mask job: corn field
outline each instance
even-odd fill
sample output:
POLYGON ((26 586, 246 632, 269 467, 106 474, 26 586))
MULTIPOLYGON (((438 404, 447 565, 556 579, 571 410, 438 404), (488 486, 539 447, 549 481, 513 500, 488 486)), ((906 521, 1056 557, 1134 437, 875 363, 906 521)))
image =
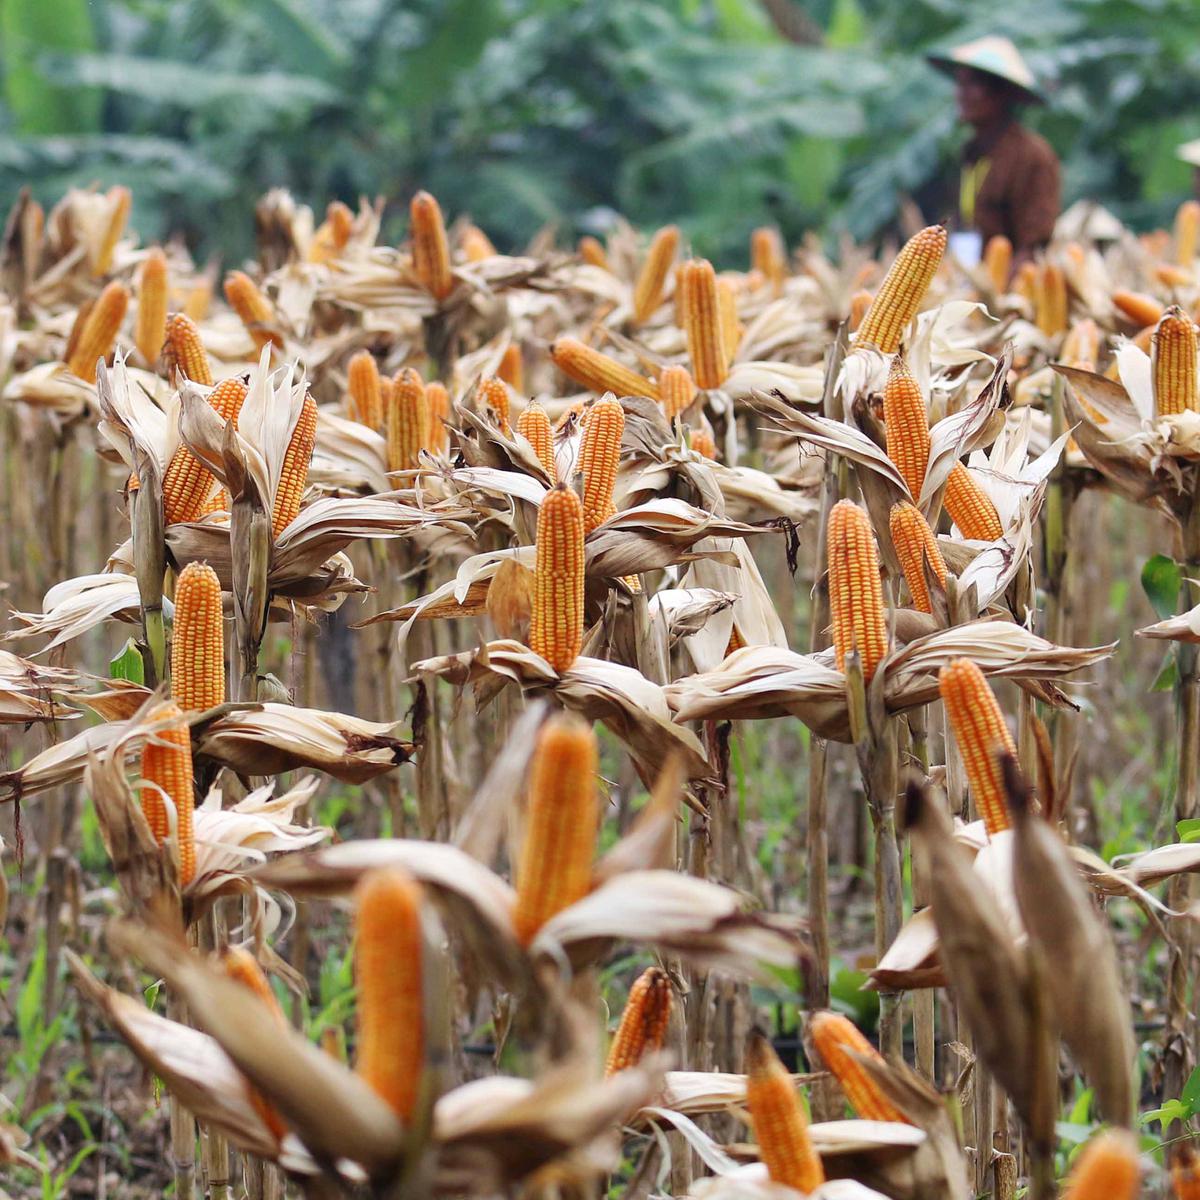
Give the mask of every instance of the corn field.
POLYGON ((738 271, 695 257, 677 226, 561 245, 544 232, 519 255, 498 254, 486 231, 419 191, 401 245, 380 244, 381 202, 313 210, 275 190, 250 215, 258 257, 218 276, 175 241, 146 245, 131 226, 129 190, 70 190, 48 213, 25 192, 10 211, 0 252, 3 468, 0 478, 0 824, 4 862, 0 970, 0 1188, 13 1197, 685 1197, 703 1200, 1197 1197, 1196 873, 1200 871, 1200 203, 1183 204, 1172 230, 1137 236, 1091 205, 1068 210, 1046 254, 1018 265, 1002 239, 970 270, 948 255, 942 226, 914 229, 901 247, 786 245, 776 229, 756 229, 738 271))

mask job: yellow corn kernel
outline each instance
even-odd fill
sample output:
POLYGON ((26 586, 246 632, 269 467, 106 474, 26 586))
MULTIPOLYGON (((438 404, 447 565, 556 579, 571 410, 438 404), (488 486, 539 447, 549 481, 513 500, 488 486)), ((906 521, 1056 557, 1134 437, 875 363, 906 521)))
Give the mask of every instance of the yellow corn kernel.
POLYGON ((695 383, 687 369, 679 364, 664 367, 658 378, 658 385, 663 412, 668 421, 672 421, 691 405, 695 398, 697 389, 695 383))
POLYGON ((1111 295, 1111 300, 1115 308, 1131 322, 1141 327, 1155 325, 1162 317, 1165 307, 1151 296, 1126 290, 1116 290, 1111 295))
POLYGON ((127 225, 132 201, 130 190, 123 186, 115 186, 107 192, 107 197, 113 206, 109 223, 93 264, 93 276, 98 277, 108 273, 112 267, 116 247, 127 225))
POLYGON ((939 691, 961 756, 976 809, 984 821, 990 836, 1011 827, 1004 791, 1000 755, 1004 750, 1015 755, 1015 747, 996 698, 979 667, 969 659, 959 658, 944 666, 939 673, 939 691))
POLYGON ((829 596, 837 670, 845 671, 847 658, 854 649, 860 655, 864 680, 870 681, 888 649, 888 637, 876 543, 867 513, 851 500, 842 500, 835 505, 830 514, 827 538, 829 596))
POLYGON ((592 406, 583 434, 580 455, 580 467, 583 477, 583 504, 585 533, 590 532, 615 513, 613 496, 618 469, 625 418, 620 403, 610 396, 592 406))
POLYGON ((349 408, 352 419, 374 430, 380 429, 383 424, 383 411, 381 377, 375 357, 365 349, 353 354, 347 366, 347 377, 350 402, 349 408))
POLYGON ((605 1069, 606 1077, 636 1065, 648 1054, 662 1049, 666 1038, 672 1003, 672 992, 668 974, 656 967, 649 967, 641 974, 631 987, 619 1025, 610 1046, 605 1069))
POLYGON ((556 366, 571 379, 583 386, 600 394, 611 391, 619 398, 630 396, 647 396, 656 400, 660 397, 658 386, 616 360, 571 337, 560 337, 551 345, 550 354, 556 366))
POLYGON ((503 381, 496 377, 481 379, 477 386, 475 402, 477 411, 483 415, 490 409, 495 415, 496 422, 503 433, 508 434, 510 430, 510 399, 507 387, 503 381))
POLYGON ((428 437, 428 448, 432 454, 443 454, 449 446, 449 434, 446 423, 450 417, 450 398, 446 386, 437 381, 432 381, 426 387, 426 406, 428 413, 429 432, 428 437))
POLYGON ((210 387, 214 383, 208 357, 201 340, 198 328, 190 317, 180 312, 169 316, 166 327, 165 355, 168 365, 168 376, 173 383, 179 372, 193 382, 210 387))
POLYGON ((391 402, 387 415, 387 454, 389 471, 414 470, 418 465, 419 453, 429 442, 429 421, 428 402, 424 384, 419 374, 413 368, 406 368, 397 373, 392 382, 391 402))
POLYGON ((599 815, 596 786, 598 749, 592 727, 574 715, 553 716, 540 731, 531 766, 524 835, 516 878, 517 891, 513 918, 516 935, 522 945, 528 945, 548 920, 586 895, 590 889, 599 815))
POLYGON ((1066 330, 1068 315, 1068 303, 1065 278, 1061 267, 1053 263, 1044 263, 1039 273, 1035 298, 1036 322, 1040 331, 1048 337, 1056 337, 1066 330))
POLYGON ((578 657, 582 642, 584 611, 584 525, 582 505, 576 493, 559 484, 545 496, 539 509, 536 539, 534 601, 530 631, 530 648, 560 673, 566 671, 578 657))
POLYGON ((112 353, 129 301, 129 291, 123 283, 114 280, 105 287, 89 312, 80 331, 76 345, 71 350, 67 365, 72 373, 89 383, 95 383, 97 361, 102 358, 107 359, 112 353))
POLYGON ((581 259, 588 264, 606 270, 611 270, 605 249, 598 239, 588 234, 580 238, 578 245, 578 252, 581 259))
POLYGON ((994 504, 964 465, 959 462, 950 472, 944 492, 944 506, 964 539, 994 542, 1003 536, 1003 529, 998 512, 994 504))
POLYGON ((1084 1148, 1076 1162, 1063 1194, 1063 1200, 1133 1200, 1139 1193, 1139 1180, 1138 1147, 1133 1135, 1124 1130, 1113 1129, 1096 1135, 1084 1148))
POLYGON ((707 429, 701 428, 691 432, 689 441, 690 449, 707 459, 715 461, 718 459, 718 452, 713 434, 707 429))
POLYGON ((874 346, 886 354, 895 353, 903 333, 915 316, 941 262, 947 243, 947 231, 942 225, 932 225, 915 234, 904 246, 891 266, 858 331, 857 344, 874 346))
POLYGON ((1200 238, 1200 202, 1193 199, 1183 202, 1177 210, 1174 227, 1175 253, 1175 261, 1179 266, 1190 267, 1195 259, 1200 238))
POLYGON ((925 400, 915 379, 909 370, 903 354, 897 352, 892 361, 884 391, 885 438, 887 453, 907 485, 914 502, 920 499, 931 450, 931 438, 925 400))
POLYGON ((736 624, 732 627, 723 657, 727 657, 746 646, 746 642, 738 630, 736 624))
POLYGON ((343 202, 335 201, 327 206, 325 221, 315 231, 308 253, 308 261, 316 263, 326 263, 336 258, 347 245, 353 230, 354 217, 352 212, 343 202))
POLYGON ((135 334, 135 343, 144 361, 152 367, 156 364, 165 341, 168 301, 168 266, 166 257, 162 250, 156 247, 147 254, 139 272, 138 295, 135 334))
POLYGON ((772 1182, 794 1189, 803 1196, 815 1191, 825 1180, 825 1173, 819 1156, 813 1147, 808 1130, 808 1121, 792 1080, 766 1037, 755 1031, 747 1043, 746 1059, 747 1069, 746 1098, 761 1159, 772 1182))
POLYGON ((425 1058, 425 1025, 423 975, 422 888, 405 873, 393 868, 366 872, 356 890, 354 969, 357 988, 357 1073, 404 1120, 413 1117, 420 1094, 425 1058))
POLYGON ((188 292, 184 303, 183 314, 193 321, 201 321, 206 320, 210 312, 213 289, 213 282, 209 277, 204 276, 199 278, 188 292))
POLYGON ((751 233, 750 259, 752 269, 759 272, 769 284, 776 295, 781 292, 786 277, 787 263, 785 247, 778 230, 772 227, 758 227, 751 233))
POLYGON ((469 223, 463 231, 460 241, 460 247, 465 258, 469 262, 479 262, 497 256, 497 250, 486 234, 477 226, 469 223))
POLYGON ((720 300, 715 272, 708 260, 692 260, 685 263, 681 277, 683 324, 693 376, 700 389, 719 388, 726 378, 729 353, 725 344, 720 300))
POLYGON ((410 205, 412 253, 414 271, 425 289, 438 301, 445 299, 454 287, 448 243, 442 212, 435 198, 427 192, 421 191, 414 196, 410 205))
POLYGON ((1197 390, 1197 328, 1179 307, 1171 306, 1156 325, 1151 344, 1153 391, 1156 412, 1160 416, 1177 415, 1185 411, 1197 411, 1200 407, 1197 390))
POLYGON ((271 303, 249 276, 240 271, 232 271, 225 277, 224 292, 227 300, 250 333, 256 347, 260 351, 269 342, 281 349, 284 344, 281 335, 271 327, 275 319, 275 314, 271 303))
POLYGON ((517 430, 530 444, 552 483, 558 482, 554 455, 553 434, 548 416, 540 404, 532 401, 521 413, 517 421, 517 430))
POLYGON ((522 393, 524 389, 522 352, 519 343, 513 342, 506 347, 497 368, 497 376, 511 387, 515 392, 522 393))
POLYGON ((163 714, 164 719, 178 718, 177 722, 153 734, 143 745, 141 764, 141 804, 152 833, 161 846, 170 834, 170 819, 164 795, 174 805, 181 885, 186 886, 194 878, 196 861, 193 825, 194 797, 190 731, 177 704, 170 703, 163 714))
MULTIPOLYGON (((163 483, 164 521, 167 525, 198 520, 205 513, 214 485, 214 478, 185 445, 180 445, 174 453, 164 474, 163 483)), ((247 394, 247 387, 240 379, 232 378, 224 381, 209 394, 208 402, 223 420, 232 422, 236 429, 241 406, 247 394)))
POLYGON ((930 570, 944 590, 947 580, 947 569, 933 532, 920 510, 908 502, 902 501, 893 506, 890 515, 890 531, 894 547, 913 599, 914 607, 925 613, 932 613, 932 605, 926 578, 926 569, 930 570))
POLYGON ((827 1068, 837 1080, 853 1111, 860 1119, 902 1123, 911 1123, 886 1097, 873 1079, 848 1051, 874 1060, 883 1061, 881 1056, 852 1022, 837 1013, 816 1012, 809 1019, 809 1029, 815 1046, 827 1068))
POLYGON ((1011 241, 1003 235, 995 235, 988 240, 983 257, 984 264, 993 289, 999 295, 1007 290, 1012 267, 1013 249, 1011 241))
POLYGON ((221 586, 216 572, 207 563, 191 562, 179 573, 176 585, 174 626, 171 653, 171 689, 173 697, 183 711, 205 711, 225 702, 225 684, 224 637, 221 586))
POLYGON ((633 316, 636 323, 645 323, 661 304, 666 279, 679 246, 680 232, 677 226, 669 225, 657 231, 652 240, 634 288, 633 305, 633 316))
POLYGON ((717 281, 717 298, 721 329, 721 336, 726 355, 726 369, 732 363, 741 340, 743 329, 737 315, 737 292, 733 281, 726 277, 719 277, 717 281))
POLYGON ((856 332, 861 326, 863 320, 870 307, 873 300, 873 294, 868 290, 859 288, 851 297, 848 317, 849 331, 856 332))
POLYGON ((272 517, 273 537, 277 538, 298 515, 307 483, 309 467, 315 446, 318 415, 315 403, 310 395, 306 393, 300 414, 285 453, 277 488, 272 517))

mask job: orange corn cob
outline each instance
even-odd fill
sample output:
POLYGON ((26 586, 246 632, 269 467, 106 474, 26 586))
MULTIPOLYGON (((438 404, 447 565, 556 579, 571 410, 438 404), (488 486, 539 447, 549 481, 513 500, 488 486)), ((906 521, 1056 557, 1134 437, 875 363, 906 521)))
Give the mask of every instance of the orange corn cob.
POLYGON ((419 374, 410 367, 398 372, 393 380, 391 402, 387 415, 387 447, 388 467, 390 471, 411 470, 417 468, 419 452, 428 444, 428 405, 424 384, 419 374))
POLYGON ((551 717, 539 734, 531 766, 525 829, 516 878, 517 891, 513 917, 516 936, 526 946, 548 920, 589 893, 599 814, 596 789, 597 745, 591 726, 571 714, 551 717))
POLYGON ((490 408, 495 414, 496 420, 502 432, 506 434, 510 432, 510 400, 507 387, 501 379, 494 377, 482 379, 477 386, 476 395, 476 410, 483 414, 490 408))
POLYGON ((550 350, 552 360, 563 373, 581 385, 600 394, 611 390, 619 398, 644 395, 656 400, 660 397, 658 386, 616 360, 571 337, 560 337, 552 344, 550 350))
POLYGON ((269 342, 282 349, 283 343, 280 334, 270 328, 275 319, 275 314, 271 303, 249 276, 240 271, 232 271, 225 277, 224 292, 227 300, 250 333, 256 347, 260 351, 269 342))
POLYGON ((661 1049, 666 1038, 672 1002, 671 986, 667 974, 657 967, 649 967, 641 974, 631 987, 618 1029, 611 1043, 605 1067, 606 1077, 637 1065, 647 1053, 652 1053, 661 1049))
POLYGON ((423 977, 422 888, 405 873, 396 869, 379 869, 365 873, 356 890, 354 967, 358 992, 357 1011, 358 1031, 357 1072, 405 1121, 413 1116, 419 1098, 424 1067, 425 1029, 423 977))
POLYGON ((166 257, 162 250, 155 247, 148 254, 142 265, 139 275, 138 298, 135 333, 135 343, 143 359, 152 366, 157 362, 164 343, 167 313, 168 267, 166 257))
POLYGON ((114 280, 105 287, 93 305, 80 331, 76 345, 72 348, 67 364, 72 373, 89 383, 95 383, 97 361, 111 356, 129 301, 129 292, 124 284, 114 280))
POLYGON ((1155 325, 1163 315, 1164 307, 1153 297, 1125 290, 1116 290, 1111 295, 1111 301, 1118 310, 1133 323, 1141 327, 1155 325))
POLYGON ((428 444, 432 454, 442 454, 449 446, 449 435, 445 422, 450 418, 450 398, 446 387, 438 381, 432 381, 426 387, 426 405, 428 412, 429 431, 428 444))
POLYGON ((521 348, 517 342, 512 342, 506 348, 497 367, 497 376, 519 393, 523 392, 523 366, 521 348))
POLYGON ((445 299, 454 287, 447 236, 441 210, 435 198, 427 192, 422 191, 413 196, 410 206, 412 253, 414 270, 425 289, 438 301, 445 299))
POLYGON ((995 235, 989 239, 984 252, 984 264, 993 288, 997 295, 1007 290, 1012 265, 1013 249, 1011 241, 1003 235, 995 235))
POLYGON ((890 531, 894 547, 916 608, 924 613, 932 613, 932 605, 926 580, 926 563, 944 590, 947 579, 946 565, 931 528, 919 509, 907 502, 901 501, 893 506, 890 515, 890 531))
POLYGON ((198 328, 190 317, 180 312, 170 316, 167 322, 165 334, 166 338, 165 350, 169 378, 174 382, 175 375, 180 372, 193 382, 210 387, 213 383, 209 360, 201 340, 198 328))
POLYGON ((1042 333, 1049 337, 1055 337, 1066 330, 1068 311, 1068 304, 1065 278, 1061 267, 1053 263, 1045 263, 1039 275, 1038 289, 1035 295, 1037 324, 1042 333))
POLYGON ((1174 1163, 1171 1167, 1171 1175, 1174 1200, 1200 1200, 1200 1164, 1193 1148, 1185 1143, 1179 1147, 1174 1163))
POLYGON ((717 279, 717 297, 721 328, 722 343, 726 353, 726 370, 732 362, 741 339, 743 330, 737 315, 737 293, 733 281, 724 277, 717 279))
POLYGON ((469 223, 463 231, 460 241, 460 247, 467 262, 480 262, 495 256, 497 252, 495 247, 486 234, 477 226, 469 223))
POLYGON ((838 670, 844 671, 847 657, 854 649, 860 654, 864 679, 869 682, 888 651, 888 638, 876 543, 866 511, 852 501, 842 500, 835 505, 830 514, 827 539, 829 592, 835 654, 838 670))
POLYGON ((669 422, 673 420, 693 403, 696 393, 696 385, 687 369, 679 364, 664 367, 658 378, 658 385, 664 414, 669 422))
POLYGON ((207 277, 201 277, 188 292, 184 303, 183 314, 194 321, 201 321, 207 319, 211 306, 213 286, 211 279, 207 277))
POLYGON ((735 624, 731 629, 730 635, 727 644, 723 657, 727 657, 731 654, 745 647, 746 643, 735 624))
POLYGON ((1192 199, 1181 203, 1174 219, 1176 262, 1181 266, 1190 267, 1195 259, 1200 238, 1200 202, 1192 199))
POLYGON ((180 572, 176 585, 174 626, 171 653, 171 689, 173 697, 183 711, 205 711, 225 701, 225 669, 221 586, 216 572, 206 563, 191 562, 180 572))
POLYGON ((869 290, 861 289, 853 294, 850 301, 849 320, 849 332, 856 332, 861 326, 863 320, 873 301, 873 295, 869 290))
POLYGON ((893 358, 884 390, 885 439, 887 452, 908 487, 913 501, 920 499, 931 449, 931 440, 925 400, 915 379, 909 370, 903 354, 898 352, 893 358))
POLYGON ((942 225, 932 225, 915 234, 904 246, 891 266, 858 331, 857 344, 874 346, 885 353, 895 353, 904 331, 915 316, 941 262, 947 243, 947 231, 942 225))
POLYGON ((706 429, 693 430, 690 436, 690 448, 695 452, 708 459, 716 461, 718 457, 717 447, 712 433, 706 429))
POLYGON ((794 1189, 803 1195, 813 1192, 826 1180, 822 1163, 812 1145, 808 1130, 808 1121, 792 1080, 767 1039, 758 1032, 751 1034, 747 1045, 746 1060, 747 1070, 746 1097, 761 1160, 766 1167, 771 1181, 794 1189))
POLYGON ((851 1021, 838 1014, 826 1011, 814 1013, 809 1020, 809 1029, 815 1046, 826 1066, 838 1081, 853 1111, 861 1119, 912 1124, 885 1096, 878 1085, 848 1051, 874 1060, 883 1061, 881 1056, 851 1021))
POLYGON ((679 246, 680 232, 677 226, 669 225, 657 231, 652 240, 634 288, 633 315, 635 322, 643 323, 655 312, 661 303, 666 279, 679 246))
POLYGON ((1000 754, 1004 751, 1015 754, 1014 744, 995 696, 978 666, 969 659, 960 658, 943 667, 939 675, 939 691, 962 758, 972 797, 990 836, 1011 827, 1003 786, 1000 754))
POLYGON ((1013 291, 1032 304, 1034 303, 1039 273, 1036 263, 1027 261, 1022 264, 1017 273, 1013 286, 1013 291))
POLYGON ((710 262, 700 259, 685 263, 681 279, 683 324, 694 378, 700 389, 719 388, 726 378, 729 353, 725 343, 720 301, 715 273, 710 262))
POLYGON ((347 375, 351 417, 356 421, 372 429, 379 430, 383 424, 383 412, 381 378, 374 356, 365 349, 354 354, 348 362, 347 375))
POLYGON ((1094 372, 1098 362, 1100 350, 1100 333, 1096 322, 1090 318, 1084 318, 1075 322, 1063 343, 1062 356, 1063 361, 1094 372))
POLYGON ((116 247, 127 225, 132 199, 129 189, 123 186, 115 186, 108 191, 107 196, 114 204, 109 224, 93 265, 93 276, 98 277, 107 273, 111 270, 116 247))
POLYGON ((1192 283, 1193 277, 1190 270, 1168 263, 1155 264, 1153 271, 1156 281, 1170 288, 1176 288, 1188 286, 1192 283))
POLYGON ((316 404, 306 392, 301 411, 284 456, 272 514, 273 537, 277 538, 298 515, 307 483, 310 462, 315 447, 318 416, 316 404))
POLYGON ((539 403, 531 402, 521 413, 517 421, 517 431, 528 440, 552 483, 557 480, 553 443, 553 434, 548 416, 539 403))
POLYGON ((1197 390, 1197 328, 1180 308, 1173 306, 1164 313, 1153 334, 1151 350, 1153 390, 1156 411, 1159 416, 1176 415, 1185 411, 1197 411, 1200 407, 1197 390))
POLYGON ((1114 1129, 1097 1135, 1084 1147, 1072 1171, 1062 1200, 1134 1200, 1139 1191, 1139 1171, 1137 1142, 1128 1131, 1114 1129))
POLYGON ((243 947, 229 945, 221 951, 221 965, 227 977, 240 984, 255 994, 269 1009, 281 1025, 287 1025, 286 1018, 263 970, 253 955, 243 947))
MULTIPOLYGON (((164 474, 163 483, 164 520, 167 525, 198 520, 205 510, 213 488, 214 478, 184 444, 176 449, 164 474)), ((233 378, 224 381, 209 394, 208 402, 223 420, 233 422, 235 429, 240 409, 247 393, 246 385, 239 379, 233 378)))
POLYGON ((341 201, 334 201, 327 206, 326 218, 316 231, 311 242, 308 254, 309 261, 317 263, 325 263, 335 258, 346 246, 353 230, 353 212, 341 201))
POLYGON ((950 472, 944 492, 944 505, 951 518, 965 539, 994 542, 1003 536, 1003 529, 995 505, 965 467, 959 462, 950 472))
POLYGON ((160 845, 165 842, 170 832, 170 820, 163 794, 170 799, 175 808, 181 884, 186 887, 195 874, 195 849, 193 827, 194 794, 190 731, 178 706, 170 701, 163 714, 165 719, 178 718, 177 722, 154 734, 153 740, 147 739, 142 751, 141 772, 144 785, 141 790, 142 807, 153 834, 160 845))
POLYGON ((530 631, 530 648, 560 673, 567 670, 578 656, 582 642, 584 611, 584 525, 582 505, 576 493, 559 484, 545 496, 539 509, 536 538, 535 591, 530 631))
POLYGON ((594 236, 586 235, 580 238, 578 245, 578 253, 585 263, 607 270, 611 270, 605 248, 594 236))
POLYGON ((772 227, 759 227, 751 233, 750 258, 752 270, 759 271, 777 295, 781 290, 785 281, 787 265, 785 249, 779 231, 772 227))
POLYGON ((614 513, 613 494, 616 480, 625 421, 624 413, 619 402, 610 397, 596 403, 591 409, 583 434, 580 455, 580 467, 583 477, 583 504, 585 532, 590 532, 614 513))

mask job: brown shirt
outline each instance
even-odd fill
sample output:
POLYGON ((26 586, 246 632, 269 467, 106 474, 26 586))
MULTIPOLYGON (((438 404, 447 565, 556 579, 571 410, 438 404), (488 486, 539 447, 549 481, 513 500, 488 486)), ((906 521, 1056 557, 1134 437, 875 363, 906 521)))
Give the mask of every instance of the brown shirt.
POLYGON ((963 148, 964 171, 985 158, 989 164, 976 193, 973 226, 986 242, 990 237, 1001 234, 1008 237, 1017 251, 1037 249, 1049 242, 1061 205, 1060 162, 1046 140, 1012 120, 988 140, 974 139, 963 148))

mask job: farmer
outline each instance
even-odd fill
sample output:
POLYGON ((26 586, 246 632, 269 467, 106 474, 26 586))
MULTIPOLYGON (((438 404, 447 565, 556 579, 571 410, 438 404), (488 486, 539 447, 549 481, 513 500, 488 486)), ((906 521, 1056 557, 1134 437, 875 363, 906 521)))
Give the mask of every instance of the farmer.
POLYGON ((1033 76, 1012 42, 1003 37, 986 37, 955 48, 945 55, 929 54, 929 63, 953 76, 959 120, 971 128, 972 135, 962 149, 957 202, 958 217, 951 247, 968 266, 978 262, 982 246, 994 235, 1004 235, 1012 242, 1014 268, 1048 243, 1060 210, 1060 163, 1047 141, 1021 124, 1017 112, 1024 104, 1045 102, 1033 76))

